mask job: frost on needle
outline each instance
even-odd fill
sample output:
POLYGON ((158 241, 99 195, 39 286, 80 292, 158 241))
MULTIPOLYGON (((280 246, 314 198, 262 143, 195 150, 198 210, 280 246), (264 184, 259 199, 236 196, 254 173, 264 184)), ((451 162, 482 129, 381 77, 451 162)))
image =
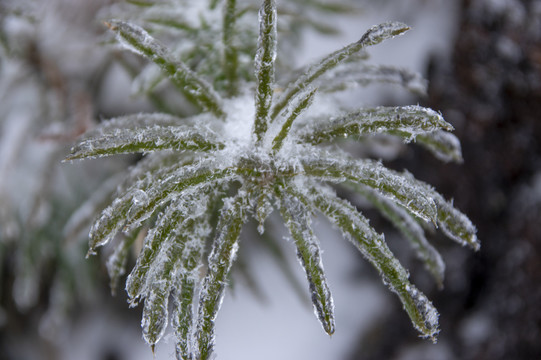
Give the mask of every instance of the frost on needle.
POLYGON ((239 82, 238 73, 248 71, 241 66, 236 40, 238 20, 245 12, 238 8, 234 0, 223 1, 222 45, 217 56, 232 62, 221 67, 234 73, 219 78, 229 84, 214 88, 213 74, 200 73, 139 26, 113 19, 108 24, 122 45, 156 64, 165 76, 200 107, 201 112, 189 118, 159 113, 129 115, 103 122, 74 146, 68 160, 91 158, 130 153, 145 154, 120 185, 116 197, 98 216, 90 231, 90 255, 122 232, 123 239, 107 265, 115 284, 124 272, 129 248, 137 237, 145 237, 135 265, 127 277, 126 290, 132 307, 144 301, 142 326, 144 339, 153 349, 160 340, 170 320, 176 337, 177 359, 211 359, 214 353, 215 324, 241 240, 242 228, 253 217, 261 234, 265 231, 265 219, 276 209, 290 233, 294 243, 316 316, 327 334, 335 332, 334 304, 317 235, 311 224, 315 212, 324 215, 362 254, 378 271, 385 284, 395 293, 421 336, 435 339, 438 332, 438 313, 428 298, 409 281, 409 274, 386 245, 384 235, 377 232, 362 213, 348 201, 337 196, 333 187, 346 186, 363 196, 404 235, 440 287, 444 282, 444 264, 438 252, 429 242, 423 230, 428 226, 438 227, 452 240, 477 250, 479 246, 475 228, 468 218, 427 184, 415 179, 410 173, 391 170, 376 159, 354 158, 338 147, 344 141, 364 141, 367 137, 394 136, 406 143, 415 141, 444 161, 461 161, 460 142, 449 132, 454 129, 437 111, 419 106, 379 107, 344 110, 332 117, 317 114, 312 105, 322 96, 336 96, 344 89, 339 82, 352 73, 361 85, 376 82, 396 83, 411 89, 423 90, 426 86, 419 76, 401 69, 367 66, 359 55, 364 49, 405 33, 410 27, 396 21, 373 26, 359 40, 336 51, 305 69, 301 76, 284 75, 290 82, 277 91, 276 80, 278 10, 274 0, 263 0, 258 14, 259 30, 252 75, 246 83, 239 82))

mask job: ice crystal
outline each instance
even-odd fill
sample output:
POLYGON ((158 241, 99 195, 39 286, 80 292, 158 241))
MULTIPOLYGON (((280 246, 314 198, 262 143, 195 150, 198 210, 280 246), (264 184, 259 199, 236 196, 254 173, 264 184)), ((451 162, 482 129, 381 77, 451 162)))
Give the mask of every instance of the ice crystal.
MULTIPOLYGON (((466 216, 456 209, 430 186, 416 179, 410 173, 389 170, 378 160, 353 158, 333 143, 340 139, 362 140, 373 135, 384 134, 423 145, 441 159, 460 161, 460 143, 448 132, 454 129, 438 112, 419 106, 381 107, 346 111, 331 118, 308 112, 319 93, 340 91, 339 79, 325 86, 331 72, 343 79, 353 71, 358 74, 357 82, 393 82, 414 90, 424 89, 424 82, 405 70, 381 67, 354 66, 366 48, 404 33, 410 27, 395 21, 372 27, 357 41, 333 53, 306 69, 280 91, 276 91, 275 72, 277 57, 277 6, 274 0, 264 0, 259 12, 259 35, 255 52, 253 86, 242 83, 238 76, 226 76, 227 86, 220 87, 184 62, 140 27, 116 19, 108 23, 122 44, 159 66, 164 74, 203 110, 200 115, 184 118, 161 114, 130 115, 105 122, 84 137, 72 150, 69 160, 138 152, 146 154, 119 187, 117 197, 98 217, 91 230, 90 255, 122 231, 124 237, 108 264, 115 280, 124 271, 126 251, 143 226, 149 229, 135 265, 127 279, 126 290, 132 305, 144 300, 142 327, 144 338, 153 348, 163 335, 168 322, 170 295, 173 299, 172 323, 177 339, 176 351, 178 359, 208 359, 213 357, 215 323, 239 246, 241 230, 250 217, 256 218, 259 233, 264 233, 266 220, 274 208, 278 210, 293 239, 299 261, 305 273, 315 313, 326 333, 335 332, 333 299, 325 274, 318 240, 311 226, 312 215, 317 212, 327 217, 379 272, 384 282, 398 296, 416 329, 425 337, 435 338, 438 331, 438 313, 427 298, 409 282, 409 275, 386 245, 384 235, 377 233, 355 206, 336 195, 331 185, 348 185, 364 196, 405 235, 440 286, 443 281, 444 265, 438 252, 427 242, 421 222, 437 225, 451 239, 478 250, 476 230, 466 216)), ((224 63, 238 60, 235 48, 235 0, 224 1, 222 54, 224 63)), ((237 72, 237 65, 229 63, 225 68, 237 72)))

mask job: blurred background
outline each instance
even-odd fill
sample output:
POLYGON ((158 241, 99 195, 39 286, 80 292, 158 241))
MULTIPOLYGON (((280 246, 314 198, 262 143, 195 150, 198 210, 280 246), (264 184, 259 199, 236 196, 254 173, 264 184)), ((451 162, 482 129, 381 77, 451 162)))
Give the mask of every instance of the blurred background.
MULTIPOLYGON (((482 246, 476 254, 433 233, 431 237, 447 263, 444 287, 440 291, 398 233, 369 209, 365 212, 375 227, 386 234, 389 245, 439 311, 441 331, 437 345, 418 337, 400 303, 356 250, 322 219, 316 221, 325 264, 336 306, 337 330, 331 339, 323 333, 304 290, 304 279, 288 242, 278 251, 292 268, 283 270, 268 250, 249 240, 256 235, 245 231, 240 259, 217 321, 217 353, 219 359, 296 359, 331 360, 413 359, 419 360, 484 359, 541 359, 541 54, 541 0, 362 0, 348 2, 358 10, 349 14, 319 13, 328 29, 304 27, 290 31, 294 41, 279 54, 294 69, 358 39, 370 25, 394 19, 412 25, 410 33, 370 50, 370 62, 405 67, 423 74, 429 81, 428 94, 421 97, 391 85, 355 89, 347 95, 347 100, 358 105, 401 105, 418 103, 442 112, 462 143, 464 164, 444 164, 413 144, 379 152, 388 167, 408 170, 446 196, 477 225, 482 246)), ((140 337, 141 308, 129 309, 122 288, 112 297, 105 263, 107 247, 99 255, 85 260, 89 224, 95 211, 106 205, 122 173, 138 157, 120 157, 67 164, 61 162, 78 136, 104 118, 160 108, 160 97, 137 95, 133 85, 134 71, 144 62, 111 46, 102 21, 122 10, 121 0, 0 0, 0 360, 53 359, 109 360, 152 359, 152 352, 140 337)), ((156 359, 174 359, 174 340, 167 337, 157 346, 156 359)), ((272 231, 286 233, 278 224, 272 231)))

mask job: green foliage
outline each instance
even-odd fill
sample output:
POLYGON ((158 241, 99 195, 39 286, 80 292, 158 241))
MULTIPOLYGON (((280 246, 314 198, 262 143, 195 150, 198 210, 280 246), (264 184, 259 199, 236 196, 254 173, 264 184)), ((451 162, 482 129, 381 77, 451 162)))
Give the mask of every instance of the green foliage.
MULTIPOLYGON (((336 195, 330 184, 350 186, 364 196, 405 235, 440 286, 443 281, 443 264, 440 256, 425 238, 421 222, 438 226, 451 239, 475 249, 479 247, 475 228, 468 219, 433 189, 408 173, 389 170, 376 160, 353 158, 335 144, 337 139, 362 141, 375 135, 396 136, 405 142, 418 141, 443 160, 461 160, 460 147, 456 138, 446 131, 454 129, 437 112, 420 106, 380 107, 350 111, 330 119, 313 113, 315 98, 332 94, 341 89, 336 83, 320 92, 318 84, 332 73, 358 73, 361 84, 376 81, 398 83, 407 88, 419 89, 409 81, 395 81, 397 75, 406 71, 384 67, 355 66, 363 49, 404 33, 410 28, 402 23, 390 22, 372 27, 357 41, 331 54, 308 68, 279 92, 275 80, 278 48, 276 38, 279 12, 274 0, 264 0, 259 13, 259 39, 255 49, 254 76, 242 79, 237 74, 243 71, 235 38, 238 21, 244 12, 235 10, 236 1, 224 1, 221 43, 222 47, 221 85, 202 67, 182 61, 141 27, 118 20, 109 21, 108 25, 122 44, 160 67, 163 74, 203 110, 198 115, 182 118, 164 114, 142 114, 118 118, 103 123, 75 146, 68 160, 135 152, 147 154, 131 171, 112 203, 104 209, 91 229, 89 255, 122 232, 128 235, 115 254, 109 269, 114 278, 123 271, 127 249, 141 228, 148 228, 143 247, 127 280, 126 289, 132 305, 144 300, 142 328, 145 340, 154 348, 163 335, 169 318, 169 297, 173 296, 172 324, 177 338, 176 350, 178 359, 208 359, 213 355, 215 321, 236 255, 243 226, 253 217, 259 222, 259 231, 263 234, 265 220, 276 207, 293 239, 299 260, 305 272, 315 312, 325 331, 330 335, 335 331, 333 298, 324 273, 319 242, 311 226, 312 215, 318 212, 327 217, 379 272, 384 282, 398 297, 420 335, 435 340, 438 331, 438 313, 431 303, 408 279, 409 275, 386 245, 384 237, 373 229, 366 218, 352 204, 336 195)), ((147 2, 131 2, 146 8, 147 2)))
POLYGON ((82 200, 93 194, 103 178, 111 176, 110 168, 104 167, 91 179, 83 179, 83 170, 59 164, 66 151, 66 141, 73 142, 88 124, 91 104, 96 103, 91 90, 101 86, 100 70, 104 68, 102 49, 96 48, 94 42, 90 45, 76 36, 78 54, 85 53, 85 61, 76 63, 73 57, 71 37, 59 34, 58 25, 63 16, 55 12, 51 4, 33 0, 0 1, 0 280, 0 332, 2 332, 1 357, 9 357, 21 347, 18 336, 27 344, 45 344, 53 348, 66 332, 75 312, 94 301, 95 281, 100 270, 96 261, 83 261, 87 245, 77 241, 77 231, 68 228, 66 222, 80 208, 82 200), (86 73, 69 76, 82 67, 86 73), (66 71, 66 63, 76 66, 66 71), (47 26, 55 19, 55 27, 47 26), (54 47, 62 38, 62 46, 54 47))
MULTIPOLYGON (((119 19, 139 24, 151 34, 170 41, 169 53, 174 55, 176 59, 188 65, 191 70, 201 74, 213 74, 207 80, 212 82, 214 88, 230 97, 238 94, 240 83, 254 80, 253 59, 257 46, 259 30, 257 19, 259 8, 259 0, 231 0, 223 1, 223 6, 217 6, 219 1, 152 0, 150 1, 130 1, 113 6, 101 16, 108 22, 112 19, 119 19)), ((332 5, 320 1, 294 0, 277 4, 276 12, 281 18, 275 32, 282 34, 282 43, 293 47, 298 39, 299 30, 307 27, 326 34, 338 32, 330 21, 325 22, 325 15, 330 12, 336 14, 350 14, 358 12, 358 8, 352 2, 342 1, 332 5)), ((156 70, 157 65, 153 63, 140 71, 136 70, 134 91, 139 94, 147 94, 158 107, 170 111, 174 109, 181 114, 186 114, 186 109, 176 107, 163 97, 163 84, 167 82, 167 76, 162 72, 156 70)), ((290 70, 290 60, 277 58, 276 63, 277 70, 285 73, 290 70)), ((188 101, 194 102, 190 95, 185 93, 188 101)), ((122 61, 123 66, 128 62, 122 61)), ((184 92, 183 86, 179 90, 184 92)))

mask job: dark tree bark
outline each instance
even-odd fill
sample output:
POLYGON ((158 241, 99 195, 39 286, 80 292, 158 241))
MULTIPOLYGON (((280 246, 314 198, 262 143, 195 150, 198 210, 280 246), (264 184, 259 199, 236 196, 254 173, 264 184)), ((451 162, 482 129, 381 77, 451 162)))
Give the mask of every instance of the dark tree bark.
POLYGON ((429 71, 430 88, 427 106, 437 109, 456 127, 455 135, 461 140, 465 161, 462 165, 442 164, 417 148, 410 158, 396 163, 397 167, 409 168, 419 178, 427 181, 448 197, 454 197, 456 206, 467 214, 478 227, 482 251, 472 255, 468 250, 444 246, 443 256, 447 263, 445 290, 428 292, 441 314, 441 332, 438 345, 421 344, 398 306, 368 338, 361 342, 350 359, 383 359, 402 358, 416 346, 424 348, 417 359, 434 358, 432 351, 438 349, 442 359, 541 359, 541 67, 541 5, 539 1, 522 0, 508 1, 498 9, 494 2, 479 0, 464 0, 462 4, 461 21, 452 59, 433 59, 429 71))

